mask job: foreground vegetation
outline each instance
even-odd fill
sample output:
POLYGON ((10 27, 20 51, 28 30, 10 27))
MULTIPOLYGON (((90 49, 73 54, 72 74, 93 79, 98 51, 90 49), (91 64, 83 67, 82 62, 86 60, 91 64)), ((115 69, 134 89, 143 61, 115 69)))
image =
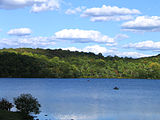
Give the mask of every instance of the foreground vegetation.
POLYGON ((21 94, 21 95, 15 98, 14 99, 15 108, 17 109, 17 112, 10 111, 13 106, 14 108, 14 105, 7 100, 8 99, 2 98, 0 101, 0 120, 34 120, 32 116, 30 116, 30 113, 39 114, 40 110, 39 109, 41 106, 38 101, 36 97, 35 99, 31 94, 21 94))
POLYGON ((2 110, 0 110, 0 120, 33 120, 34 119, 30 116, 29 115, 26 119, 26 116, 20 112, 14 112, 2 110), (28 118, 29 118, 30 119, 28 119, 28 118))
POLYGON ((21 113, 17 112, 12 112, 8 111, 0 110, 0 120, 23 120, 23 115, 21 113))
POLYGON ((0 52, 0 77, 12 77, 21 78, 19 77, 28 78, 36 78, 34 77, 41 78, 133 78, 156 79, 160 79, 160 55, 149 57, 136 59, 128 58, 122 58, 115 56, 113 57, 109 56, 105 57, 101 54, 95 55, 94 53, 74 52, 67 50, 55 49, 57 50, 43 49, 20 48, 16 49, 1 49, 0 52))

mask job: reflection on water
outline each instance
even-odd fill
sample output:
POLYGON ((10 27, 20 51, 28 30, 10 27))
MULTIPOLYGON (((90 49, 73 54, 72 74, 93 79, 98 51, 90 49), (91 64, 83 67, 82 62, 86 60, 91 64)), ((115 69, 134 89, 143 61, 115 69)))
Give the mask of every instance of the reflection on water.
POLYGON ((90 81, 87 79, 5 79, 1 78, 0 81, 0 97, 5 97, 11 100, 15 97, 22 93, 30 93, 34 96, 37 97, 42 106, 41 111, 53 116, 58 119, 67 120, 73 119, 76 120, 158 120, 160 117, 160 108, 159 110, 160 102, 160 80, 144 80, 122 79, 90 79, 90 81), (118 85, 119 90, 114 90, 113 88, 118 85))

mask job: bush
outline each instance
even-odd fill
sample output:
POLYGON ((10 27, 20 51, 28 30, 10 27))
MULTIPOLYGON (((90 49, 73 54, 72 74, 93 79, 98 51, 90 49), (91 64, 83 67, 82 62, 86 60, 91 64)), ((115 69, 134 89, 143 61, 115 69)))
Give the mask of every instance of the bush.
POLYGON ((28 114, 32 112, 36 114, 37 114, 41 111, 39 109, 41 106, 37 100, 38 99, 31 96, 33 95, 29 94, 22 94, 16 98, 14 98, 14 103, 16 106, 17 110, 18 110, 23 113, 28 114))
POLYGON ((12 103, 11 103, 7 100, 4 98, 2 98, 0 102, 0 110, 5 110, 10 111, 13 106, 12 103))

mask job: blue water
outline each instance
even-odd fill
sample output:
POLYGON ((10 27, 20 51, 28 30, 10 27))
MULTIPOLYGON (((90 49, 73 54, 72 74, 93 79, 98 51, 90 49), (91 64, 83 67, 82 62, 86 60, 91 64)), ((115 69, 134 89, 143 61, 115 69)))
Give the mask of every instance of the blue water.
POLYGON ((160 120, 160 80, 151 80, 129 79, 89 79, 90 81, 87 79, 26 79, 0 78, 0 97, 4 97, 13 102, 12 98, 18 96, 22 93, 30 93, 34 96, 37 97, 41 105, 42 105, 41 110, 44 113, 54 116, 58 120, 68 120, 72 119, 77 120, 160 120), (121 89, 117 90, 112 90, 116 85, 121 89))

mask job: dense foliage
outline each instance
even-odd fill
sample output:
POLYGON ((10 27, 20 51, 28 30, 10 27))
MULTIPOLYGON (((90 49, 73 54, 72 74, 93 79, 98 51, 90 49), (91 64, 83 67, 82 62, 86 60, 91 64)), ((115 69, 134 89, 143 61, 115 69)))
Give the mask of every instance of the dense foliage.
POLYGON ((1 49, 0 52, 0 77, 31 77, 33 78, 38 77, 49 78, 47 77, 54 78, 137 78, 156 79, 160 79, 160 55, 156 56, 136 59, 128 58, 122 58, 115 56, 113 57, 109 56, 105 57, 100 54, 96 55, 93 53, 77 52, 79 51, 73 52, 67 50, 55 49, 57 50, 43 49, 20 48, 16 49, 1 49))
POLYGON ((16 98, 14 98, 14 103, 17 109, 18 110, 22 113, 24 113, 28 115, 30 113, 32 113, 39 114, 40 110, 39 109, 41 106, 37 100, 38 99, 34 98, 31 94, 22 94, 16 98))

